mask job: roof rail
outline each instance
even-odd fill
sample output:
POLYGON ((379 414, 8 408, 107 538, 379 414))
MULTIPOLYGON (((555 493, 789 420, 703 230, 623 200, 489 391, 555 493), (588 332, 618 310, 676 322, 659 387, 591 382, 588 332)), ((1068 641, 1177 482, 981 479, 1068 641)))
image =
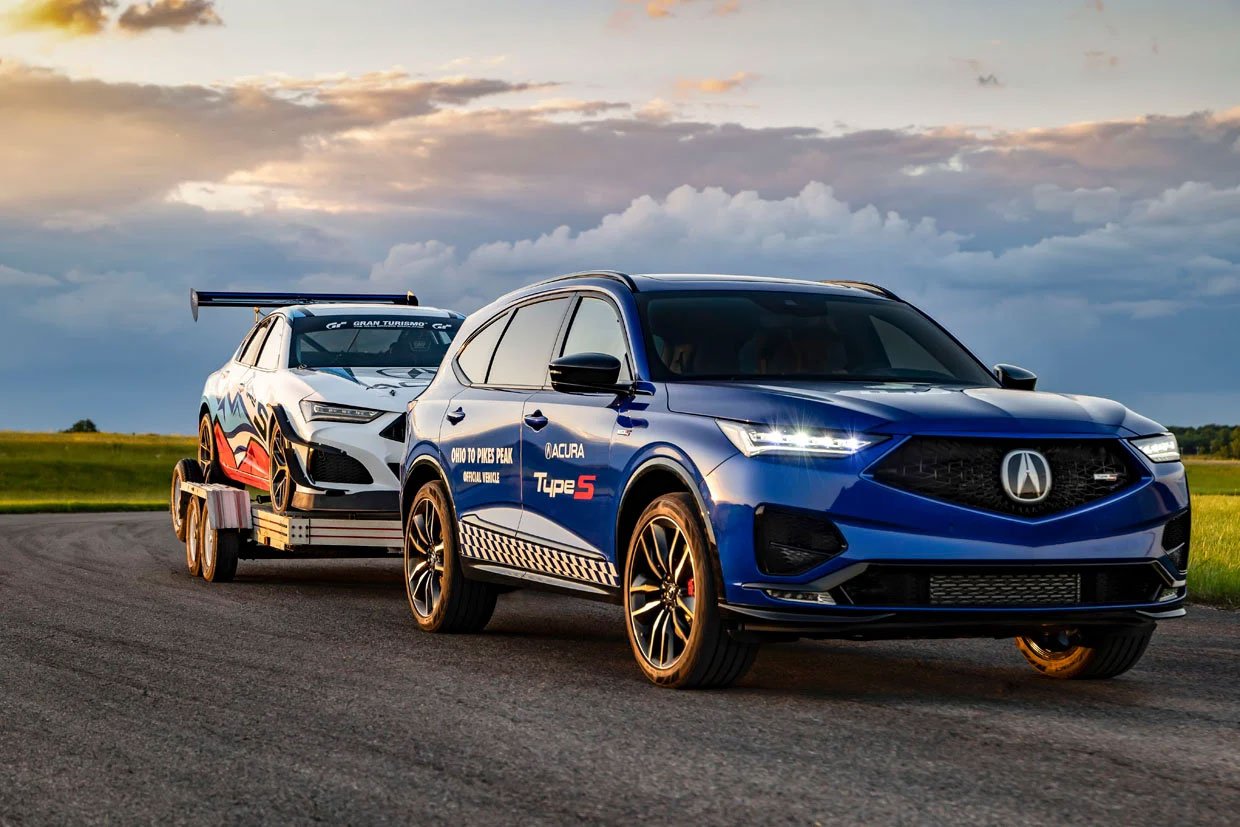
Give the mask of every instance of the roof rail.
POLYGON ((637 283, 628 275, 619 271, 607 270, 597 270, 595 271, 582 271, 549 278, 530 286, 535 286, 573 279, 598 278, 615 280, 625 285, 632 292, 638 292, 637 283))
POLYGON ((868 282, 852 280, 825 280, 820 282, 825 285, 852 288, 863 290, 893 300, 900 301, 899 297, 891 291, 881 286, 868 282))
POLYGON ((190 303, 193 319, 197 321, 200 307, 243 307, 257 309, 265 307, 283 307, 306 304, 325 303, 384 304, 418 306, 418 299, 411 291, 404 294, 311 293, 255 292, 209 292, 190 289, 190 303))

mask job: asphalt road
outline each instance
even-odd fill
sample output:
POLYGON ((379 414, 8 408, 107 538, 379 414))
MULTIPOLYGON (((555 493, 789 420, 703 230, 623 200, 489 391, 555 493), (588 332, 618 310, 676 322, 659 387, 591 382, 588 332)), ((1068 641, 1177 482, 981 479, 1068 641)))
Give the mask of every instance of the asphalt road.
POLYGON ((215 586, 190 577, 163 515, 0 516, 0 821, 13 823, 297 821, 459 823, 987 823, 1234 824, 1240 809, 1240 615, 1196 608, 1186 620, 1163 625, 1138 669, 1112 682, 1066 684, 1035 676, 1008 641, 787 644, 767 647, 741 685, 725 692, 674 692, 648 687, 631 661, 618 608, 540 594, 505 595, 487 634, 446 637, 418 633, 407 613, 398 561, 242 562, 236 583, 215 586))

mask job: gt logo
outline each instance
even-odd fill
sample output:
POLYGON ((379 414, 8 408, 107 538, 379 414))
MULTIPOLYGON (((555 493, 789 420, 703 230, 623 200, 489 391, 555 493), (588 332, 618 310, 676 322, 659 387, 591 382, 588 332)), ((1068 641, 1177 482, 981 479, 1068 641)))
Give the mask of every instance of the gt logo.
POLYGON ((553 498, 560 494, 571 495, 574 500, 590 500, 594 497, 596 475, 581 475, 576 480, 548 478, 547 472, 535 472, 536 490, 540 493, 544 493, 553 498))
POLYGON ((325 329, 330 330, 339 329, 337 328, 343 327, 348 323, 346 322, 331 322, 325 325, 325 329))

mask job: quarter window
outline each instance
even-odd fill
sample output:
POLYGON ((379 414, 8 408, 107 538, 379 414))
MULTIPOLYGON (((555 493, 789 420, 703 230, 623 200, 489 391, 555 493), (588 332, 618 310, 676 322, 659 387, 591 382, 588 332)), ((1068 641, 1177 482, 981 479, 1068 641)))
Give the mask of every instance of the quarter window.
POLYGON ((469 382, 477 384, 485 383, 496 345, 511 314, 505 313, 483 327, 464 347, 457 357, 456 363, 469 382))
POLYGON ((602 353, 616 357, 621 362, 620 382, 631 382, 632 376, 629 365, 627 344, 623 325, 611 303, 600 298, 584 297, 579 305, 569 329, 561 355, 571 355, 581 353, 602 353))
POLYGON ((547 382, 548 364, 570 298, 564 297, 522 306, 517 309, 497 348, 486 380, 487 384, 509 387, 543 387, 547 382))

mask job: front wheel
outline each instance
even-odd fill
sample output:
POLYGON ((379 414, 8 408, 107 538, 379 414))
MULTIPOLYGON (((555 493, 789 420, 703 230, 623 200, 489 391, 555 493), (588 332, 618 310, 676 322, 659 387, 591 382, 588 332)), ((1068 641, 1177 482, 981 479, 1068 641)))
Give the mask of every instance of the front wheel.
POLYGON ((478 632, 486 626, 494 612, 498 591, 493 585, 465 578, 458 553, 456 525, 450 501, 443 482, 433 481, 425 484, 418 492, 410 509, 404 536, 404 574, 408 601, 415 620, 422 630, 432 632, 478 632))
POLYGON ((704 688, 728 686, 750 669, 758 651, 757 644, 737 641, 730 636, 718 613, 719 588, 710 556, 710 545, 690 495, 670 494, 655 499, 642 514, 630 542, 625 566, 624 601, 628 636, 633 654, 643 674, 655 685, 673 688, 704 688))
POLYGON ((269 490, 272 509, 278 513, 286 513, 291 509, 294 490, 294 485, 291 472, 291 464, 294 460, 289 442, 283 435, 278 425, 273 422, 269 446, 270 470, 269 490))
POLYGON ((1145 627, 1104 627, 1081 630, 1070 629, 1054 630, 1015 639, 1018 649, 1035 669, 1046 676, 1061 679, 1109 679, 1129 670, 1139 661, 1146 649, 1154 631, 1153 626, 1145 627))

